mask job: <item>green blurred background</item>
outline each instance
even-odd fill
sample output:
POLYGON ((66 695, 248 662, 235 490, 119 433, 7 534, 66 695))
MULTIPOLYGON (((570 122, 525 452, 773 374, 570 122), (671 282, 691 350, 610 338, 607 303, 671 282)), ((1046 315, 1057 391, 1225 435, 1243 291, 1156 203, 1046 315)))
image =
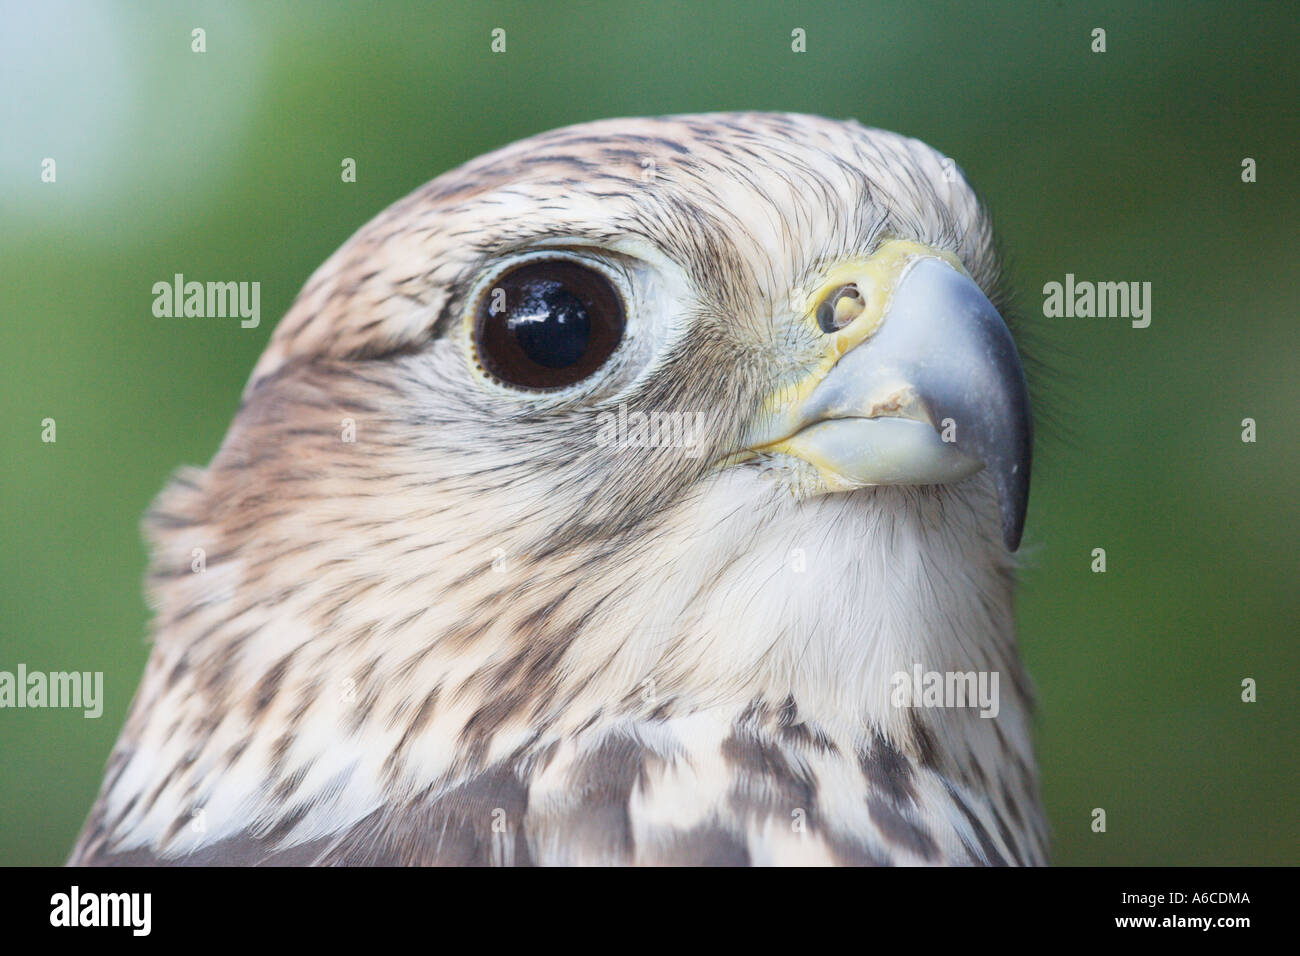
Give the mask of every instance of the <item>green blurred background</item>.
POLYGON ((1040 693, 1039 752, 1059 864, 1293 863, 1297 861, 1297 506, 1295 497, 1298 262, 1297 20, 1294 5, 831 3, 754 0, 745 3, 15 4, 4 7, 0 49, 0 340, 4 361, 0 549, 0 669, 103 670, 107 704, 99 721, 65 710, 0 710, 0 863, 61 863, 90 804, 147 654, 140 514, 174 467, 211 458, 274 324, 313 269, 363 222, 424 181, 486 150, 552 127, 600 117, 730 109, 794 110, 854 119, 918 136, 958 160, 993 208, 1026 312, 1040 314, 1028 349, 1055 369, 1038 397, 1042 417, 1021 604, 1022 646, 1040 693), (178 272, 200 279, 260 280, 263 324, 250 331, 234 320, 153 318, 151 285, 178 272), (1042 286, 1070 272, 1082 279, 1153 282, 1153 322, 1141 331, 1122 319, 1041 319, 1042 286), (488 52, 492 28, 507 29, 507 53, 488 52), (1258 680, 1258 703, 1240 702, 1242 678, 1258 680), (42 158, 57 159, 57 183, 39 182, 42 158), (1108 833, 1091 832, 1091 808, 1107 809, 1108 833), (1093 27, 1107 29, 1107 53, 1089 52, 1093 27), (57 419, 57 444, 40 442, 40 421, 57 419), (1242 158, 1258 160, 1258 183, 1241 182, 1242 158), (1089 571, 1094 547, 1107 549, 1108 573, 1089 571), (357 159, 357 183, 340 182, 342 158, 357 159), (1242 418, 1258 421, 1258 443, 1240 441, 1242 418), (206 29, 207 53, 191 53, 191 28, 206 29), (793 28, 806 30, 807 53, 790 52, 793 28))

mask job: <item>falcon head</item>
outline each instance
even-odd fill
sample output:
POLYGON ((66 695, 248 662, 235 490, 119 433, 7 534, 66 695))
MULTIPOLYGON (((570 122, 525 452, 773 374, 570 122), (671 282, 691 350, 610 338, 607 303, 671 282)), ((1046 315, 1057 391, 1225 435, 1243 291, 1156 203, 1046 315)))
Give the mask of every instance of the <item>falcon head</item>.
POLYGON ((991 224, 952 161, 914 139, 848 123, 790 114, 722 114, 594 122, 525 139, 437 178, 369 222, 316 272, 276 331, 212 466, 180 474, 151 512, 156 649, 79 854, 83 860, 141 851, 166 860, 236 845, 262 859, 308 847, 315 858, 422 861, 447 857, 448 832, 492 823, 431 805, 477 785, 510 820, 511 843, 490 852, 569 861, 641 861, 691 844, 682 834, 707 825, 743 841, 751 860, 770 846, 753 835, 770 796, 752 755, 797 733, 822 744, 790 762, 824 820, 818 853, 1032 860, 1043 844, 1011 611, 1012 557, 1022 534, 1030 477, 1031 421, 1024 374, 1006 322, 991 224), (927 669, 1000 671, 1005 694, 995 732, 973 714, 891 707, 890 676, 920 663, 927 669), (850 800, 836 754, 870 787, 898 778, 891 760, 915 773, 905 838, 850 800), (980 807, 982 779, 994 810, 975 825, 923 805, 923 791, 980 807), (617 825, 590 811, 592 795, 622 808, 617 825), (612 740, 642 756, 619 763, 612 740), (1014 816, 1030 836, 998 832, 1014 816), (206 571, 193 573, 194 549, 206 553, 206 571), (750 745, 728 745, 746 725, 750 745))

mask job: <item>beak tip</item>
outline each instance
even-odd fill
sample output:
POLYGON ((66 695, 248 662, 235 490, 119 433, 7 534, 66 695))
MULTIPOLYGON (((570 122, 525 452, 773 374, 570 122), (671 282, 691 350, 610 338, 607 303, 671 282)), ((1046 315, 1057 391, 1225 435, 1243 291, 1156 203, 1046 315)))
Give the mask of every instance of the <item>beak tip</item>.
POLYGON ((1018 463, 1013 470, 996 475, 996 480, 1001 518, 1001 528, 1004 542, 1009 552, 1015 553, 1021 544, 1027 513, 1029 493, 1029 479, 1028 456, 1023 463, 1018 463))
POLYGON ((1012 517, 1008 513, 1003 522, 1003 538, 1008 552, 1014 553, 1019 549, 1023 532, 1023 521, 1012 517))

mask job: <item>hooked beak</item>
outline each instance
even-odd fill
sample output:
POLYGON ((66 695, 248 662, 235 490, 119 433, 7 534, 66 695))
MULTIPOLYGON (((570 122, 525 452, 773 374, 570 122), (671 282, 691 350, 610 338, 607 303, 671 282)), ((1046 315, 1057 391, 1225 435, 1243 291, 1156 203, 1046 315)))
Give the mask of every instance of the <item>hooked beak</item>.
POLYGON ((839 267, 813 303, 830 343, 827 360, 811 377, 772 398, 762 424, 749 436, 748 449, 761 454, 789 454, 811 463, 829 491, 889 484, 942 484, 960 481, 984 468, 990 472, 999 497, 1002 536, 1009 551, 1018 549, 1026 516, 1032 452, 1032 420, 1025 376, 1010 331, 988 298, 951 255, 909 242, 893 239, 869 259, 839 267))

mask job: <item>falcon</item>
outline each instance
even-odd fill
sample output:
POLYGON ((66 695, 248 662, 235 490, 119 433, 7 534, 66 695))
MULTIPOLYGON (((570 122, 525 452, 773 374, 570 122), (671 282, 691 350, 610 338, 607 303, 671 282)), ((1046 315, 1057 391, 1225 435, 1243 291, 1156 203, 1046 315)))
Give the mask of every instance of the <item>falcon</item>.
POLYGON ((180 471, 148 513, 153 649, 72 864, 474 865, 774 865, 1043 864, 1048 843, 1031 737, 1032 695, 1018 655, 1013 609, 1016 561, 1028 500, 1033 429, 1025 376, 1003 308, 1007 300, 989 216, 957 167, 926 144, 888 132, 807 115, 740 113, 593 121, 517 142, 434 179, 366 224, 314 274, 277 328, 210 467, 180 471), (951 693, 975 678, 998 696, 993 707, 951 693))

